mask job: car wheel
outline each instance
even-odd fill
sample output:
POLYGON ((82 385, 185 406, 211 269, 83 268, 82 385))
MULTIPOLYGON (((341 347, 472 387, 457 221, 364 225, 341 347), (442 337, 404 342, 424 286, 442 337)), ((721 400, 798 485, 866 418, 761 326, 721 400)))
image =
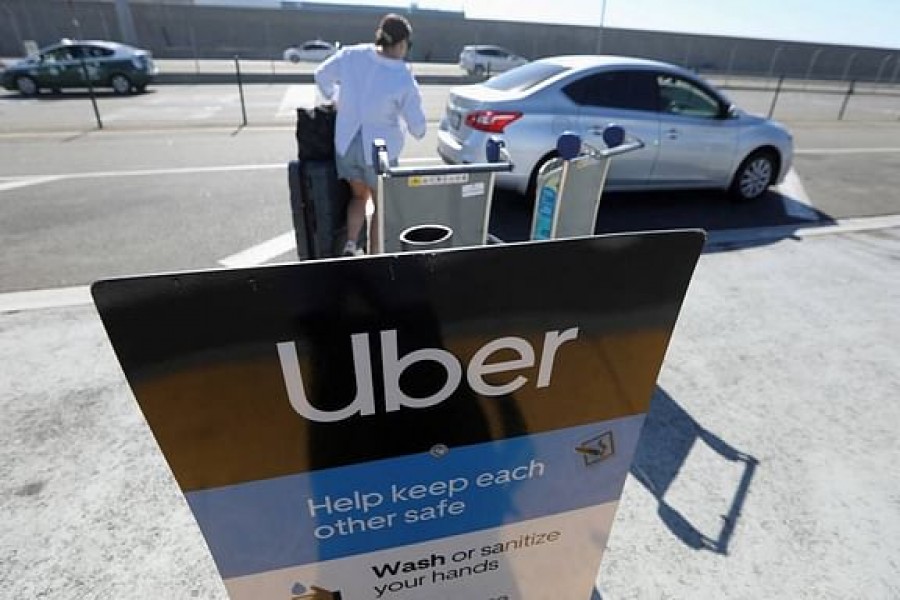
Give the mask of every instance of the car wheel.
POLYGON ((769 151, 762 150, 753 153, 742 162, 735 175, 729 192, 736 200, 747 201, 756 199, 763 195, 774 181, 777 166, 775 155, 769 151))
POLYGON ((474 75, 478 77, 480 77, 484 76, 485 72, 485 67, 482 65, 476 65, 473 70, 474 75))
POLYGON ((32 77, 26 76, 19 76, 16 80, 16 86, 21 95, 28 96, 33 96, 39 94, 39 89, 37 83, 32 77))
POLYGON ((289 60, 292 64, 296 64, 300 62, 300 56, 296 54, 292 54, 289 56, 289 60))
POLYGON ((114 74, 110 79, 110 85, 116 95, 124 95, 130 93, 132 86, 131 80, 125 74, 114 74))

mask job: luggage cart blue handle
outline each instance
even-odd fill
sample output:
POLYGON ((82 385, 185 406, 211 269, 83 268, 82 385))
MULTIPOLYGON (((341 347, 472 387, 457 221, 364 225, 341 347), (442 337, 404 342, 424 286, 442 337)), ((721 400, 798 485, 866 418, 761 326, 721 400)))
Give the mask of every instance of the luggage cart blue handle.
POLYGON ((509 172, 514 168, 503 141, 497 138, 490 138, 488 142, 486 151, 489 162, 454 165, 437 165, 418 167, 394 167, 390 165, 386 144, 381 138, 373 141, 373 160, 378 174, 390 177, 397 176, 417 176, 444 175, 468 173, 486 173, 509 172))

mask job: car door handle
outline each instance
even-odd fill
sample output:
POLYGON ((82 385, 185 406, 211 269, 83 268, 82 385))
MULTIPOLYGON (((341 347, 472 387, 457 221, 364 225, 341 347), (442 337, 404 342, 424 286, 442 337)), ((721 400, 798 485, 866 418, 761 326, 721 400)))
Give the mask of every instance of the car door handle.
POLYGON ((667 138, 670 139, 678 139, 680 132, 678 129, 674 128, 670 128, 666 133, 667 138))

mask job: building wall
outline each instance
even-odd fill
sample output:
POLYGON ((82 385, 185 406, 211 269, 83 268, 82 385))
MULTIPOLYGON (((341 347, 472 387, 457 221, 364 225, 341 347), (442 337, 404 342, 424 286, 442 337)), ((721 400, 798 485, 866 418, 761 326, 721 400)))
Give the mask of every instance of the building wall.
MULTIPOLYGON (((414 26, 413 60, 455 62, 463 44, 496 43, 531 58, 562 54, 606 53, 647 57, 680 64, 704 72, 897 82, 900 69, 900 51, 884 49, 616 29, 492 21, 466 20, 462 14, 414 10, 407 13, 414 26)), ((130 0, 139 46, 151 49, 160 58, 230 58, 236 55, 250 59, 280 59, 285 46, 318 37, 347 44, 371 40, 383 8, 335 9, 329 6, 304 3, 281 3, 295 8, 245 8, 191 5, 185 0, 150 1, 130 0)), ((22 40, 35 40, 42 46, 64 37, 122 39, 113 0, 0 0, 0 55, 13 56, 22 55, 22 40)))

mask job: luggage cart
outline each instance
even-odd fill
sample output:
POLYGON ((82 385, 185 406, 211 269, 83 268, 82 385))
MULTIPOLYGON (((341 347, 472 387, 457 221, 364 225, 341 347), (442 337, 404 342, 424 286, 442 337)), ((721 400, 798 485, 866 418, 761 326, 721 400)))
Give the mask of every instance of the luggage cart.
POLYGON ((487 141, 486 152, 488 163, 457 165, 439 165, 420 167, 394 167, 390 165, 386 146, 383 140, 375 140, 372 150, 378 178, 375 218, 378 235, 376 247, 369 247, 369 253, 402 252, 401 234, 414 227, 432 225, 443 226, 452 230, 452 239, 441 239, 442 247, 460 247, 486 245, 489 239, 488 223, 496 173, 510 171, 513 167, 503 141, 497 137, 487 141))
POLYGON ((538 174, 530 239, 541 240, 593 235, 598 213, 600 200, 612 158, 644 147, 642 140, 634 138, 625 143, 625 130, 619 125, 608 125, 602 134, 608 148, 601 150, 584 143, 578 135, 570 132, 563 133, 557 140, 558 158, 554 158, 542 167, 538 174))

